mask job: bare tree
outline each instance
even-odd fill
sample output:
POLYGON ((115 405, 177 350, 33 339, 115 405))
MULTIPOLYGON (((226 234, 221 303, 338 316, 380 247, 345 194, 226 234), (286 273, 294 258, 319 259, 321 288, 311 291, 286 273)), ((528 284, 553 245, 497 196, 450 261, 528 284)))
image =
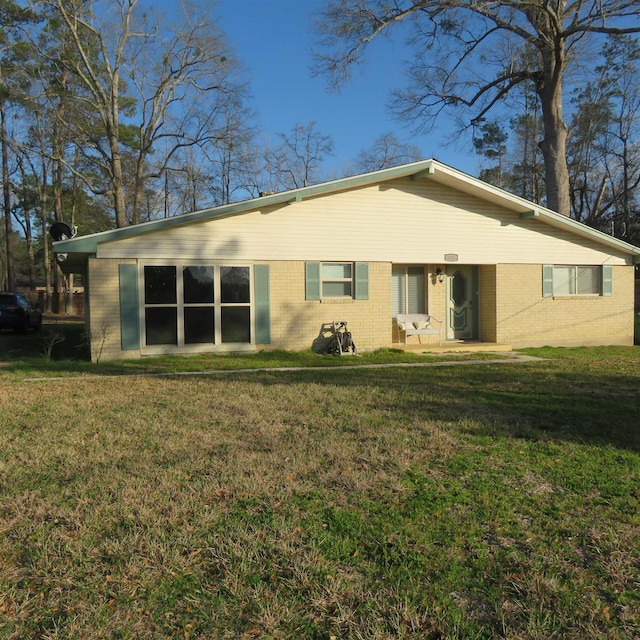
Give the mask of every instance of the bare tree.
POLYGON ((356 170, 359 172, 371 172, 388 168, 395 166, 420 160, 421 158, 421 153, 419 148, 413 144, 401 142, 392 132, 386 132, 379 136, 370 147, 360 152, 356 160, 356 170))
POLYGON ((95 170, 80 175, 96 194, 105 191, 99 180, 105 175, 107 179, 107 193, 112 199, 117 227, 139 222, 148 178, 161 176, 169 158, 177 149, 200 144, 216 136, 216 117, 227 96, 241 89, 230 80, 236 68, 235 61, 221 33, 207 20, 199 18, 192 5, 182 21, 162 26, 153 13, 143 9, 138 0, 112 0, 92 3, 92 13, 88 9, 89 5, 79 0, 42 0, 51 13, 50 22, 60 21, 71 52, 60 59, 52 52, 52 64, 61 65, 72 75, 76 90, 75 98, 84 116, 65 119, 70 139, 81 140, 83 152, 91 159, 95 170), (167 154, 163 160, 150 163, 150 157, 162 149, 167 154))
POLYGON ((572 133, 568 145, 572 187, 572 204, 575 218, 631 242, 638 227, 638 202, 636 196, 637 188, 640 184, 640 91, 637 86, 640 58, 640 44, 627 36, 611 38, 603 50, 603 63, 594 69, 594 77, 574 95, 576 108, 571 124, 572 133))
POLYGON ((541 104, 544 137, 540 144, 544 159, 547 206, 565 215, 570 215, 570 194, 566 152, 567 129, 563 114, 563 91, 570 62, 588 46, 597 46, 598 35, 640 32, 640 9, 637 0, 498 0, 491 2, 467 0, 331 0, 317 21, 320 48, 316 53, 316 73, 326 74, 336 88, 349 78, 353 65, 358 62, 371 42, 400 23, 410 23, 414 28, 411 42, 415 50, 415 59, 409 70, 410 86, 408 91, 397 93, 397 115, 411 117, 422 126, 431 126, 435 118, 446 108, 456 107, 464 125, 476 122, 498 106, 518 87, 525 83, 531 83, 541 104))
POLYGON ((240 127, 229 114, 238 110, 241 104, 244 87, 233 79, 238 67, 223 34, 209 22, 191 17, 183 28, 166 38, 154 37, 164 53, 161 59, 157 55, 145 65, 139 55, 130 66, 129 74, 139 102, 139 122, 132 148, 135 160, 135 168, 132 207, 132 224, 139 222, 141 201, 148 178, 160 177, 177 151, 189 147, 201 147, 206 154, 211 146, 224 145, 240 127), (164 155, 151 169, 149 159, 154 149, 167 149, 164 155))
POLYGON ((180 212, 224 204, 250 196, 256 195, 247 182, 245 174, 247 167, 256 159, 260 158, 260 152, 253 146, 257 130, 252 124, 255 114, 245 106, 241 93, 225 96, 224 103, 220 104, 214 125, 208 138, 203 140, 196 146, 187 147, 183 146, 169 156, 170 162, 165 164, 165 192, 167 196, 167 212, 177 204, 180 212), (170 182, 172 186, 170 195, 167 189, 170 182))
POLYGON ((288 135, 281 132, 278 136, 281 142, 276 148, 267 150, 265 156, 269 172, 273 177, 273 182, 278 188, 291 189, 307 186, 319 180, 319 171, 322 163, 326 157, 333 154, 334 144, 331 137, 320 133, 316 128, 316 123, 312 121, 306 125, 296 124, 288 135))
POLYGON ((15 285, 15 276, 13 250, 12 246, 13 232, 11 218, 11 194, 9 158, 9 106, 19 99, 20 87, 23 76, 21 71, 29 52, 20 41, 19 35, 21 27, 33 22, 33 15, 17 3, 10 0, 1 0, 0 5, 0 159, 2 179, 2 202, 5 238, 3 262, 0 266, 0 289, 3 285, 8 289, 13 289, 15 285))

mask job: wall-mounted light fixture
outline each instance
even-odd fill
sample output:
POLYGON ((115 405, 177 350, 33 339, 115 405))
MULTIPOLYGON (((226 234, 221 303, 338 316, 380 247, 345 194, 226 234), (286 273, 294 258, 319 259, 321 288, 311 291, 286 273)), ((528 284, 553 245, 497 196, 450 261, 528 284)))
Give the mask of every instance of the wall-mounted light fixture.
POLYGON ((435 272, 438 282, 442 283, 444 280, 444 274, 441 268, 439 267, 438 267, 435 272))

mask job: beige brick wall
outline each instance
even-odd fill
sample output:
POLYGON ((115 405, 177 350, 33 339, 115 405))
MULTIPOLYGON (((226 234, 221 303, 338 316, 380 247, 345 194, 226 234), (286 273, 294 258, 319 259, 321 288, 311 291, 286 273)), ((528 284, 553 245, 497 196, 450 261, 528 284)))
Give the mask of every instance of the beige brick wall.
MULTIPOLYGON (((305 261, 283 261, 270 263, 271 341, 270 345, 256 345, 257 349, 280 349, 301 350, 324 344, 327 338, 326 327, 333 321, 347 321, 357 347, 364 350, 389 345, 392 339, 391 314, 391 263, 369 263, 369 300, 305 301, 305 261)), ((119 288, 119 264, 129 263, 134 265, 135 260, 103 259, 90 259, 88 271, 90 311, 87 315, 88 327, 92 337, 92 359, 110 360, 141 357, 140 350, 121 351, 119 288)))
MULTIPOLYGON (((446 266, 442 264, 440 265, 426 265, 425 267, 427 294, 427 312, 441 323, 434 326, 440 326, 443 344, 446 339, 446 284, 437 280, 436 270, 440 268, 443 272, 446 271, 446 266)), ((419 336, 409 336, 407 340, 407 344, 420 343, 419 336)), ((431 343, 435 344, 436 337, 431 338, 431 343)), ((424 343, 425 339, 423 336, 422 340, 424 343)))
POLYGON ((299 350, 321 345, 326 341, 326 328, 333 321, 346 321, 358 349, 369 349, 389 345, 391 341, 391 264, 369 262, 369 300, 335 300, 311 301, 305 300, 305 261, 270 262, 271 345, 258 345, 258 348, 299 350))
MULTIPOLYGON (((509 344, 516 348, 528 346, 570 346, 608 344, 633 344, 634 271, 632 267, 613 267, 613 297, 585 296, 542 298, 542 265, 515 265, 480 266, 478 282, 479 296, 479 336, 482 341, 509 344)), ((396 337, 391 317, 391 262, 369 262, 369 300, 305 301, 305 261, 279 261, 270 263, 271 345, 256 345, 257 349, 284 349, 297 350, 318 347, 325 343, 328 336, 327 330, 333 320, 347 322, 358 349, 365 350, 390 346, 396 337)), ((89 300, 87 323, 92 339, 92 359, 110 360, 141 357, 140 350, 122 351, 121 347, 118 264, 123 263, 135 264, 134 260, 90 259, 88 268, 89 300)), ((435 267, 427 268, 428 312, 443 322, 443 340, 446 334, 445 300, 446 286, 432 278, 435 267)))
POLYGON ((498 341, 496 327, 497 327, 496 316, 497 309, 496 304, 497 297, 496 284, 496 265, 484 265, 479 267, 478 274, 478 319, 479 327, 478 336, 481 341, 494 343, 498 341))
POLYGON ((121 351, 120 311, 119 290, 119 264, 135 264, 135 260, 103 259, 96 259, 90 258, 88 266, 89 298, 88 329, 91 336, 91 353, 93 361, 102 360, 128 359, 140 357, 140 350, 121 351))
POLYGON ((613 266, 613 293, 612 297, 586 296, 542 297, 542 265, 509 265, 496 266, 496 300, 497 342, 511 344, 514 348, 530 346, 583 346, 616 344, 633 345, 634 267, 613 266))

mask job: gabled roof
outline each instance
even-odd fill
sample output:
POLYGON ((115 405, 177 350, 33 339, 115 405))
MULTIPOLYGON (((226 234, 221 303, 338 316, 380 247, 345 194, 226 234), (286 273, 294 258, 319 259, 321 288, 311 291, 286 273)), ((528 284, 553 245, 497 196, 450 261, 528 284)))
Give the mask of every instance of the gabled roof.
POLYGON ((576 235, 587 238, 615 250, 634 257, 634 262, 640 263, 640 248, 603 233, 567 217, 489 184, 433 159, 429 159, 378 171, 335 180, 319 184, 189 213, 173 217, 55 242, 52 247, 57 254, 67 254, 67 260, 61 263, 64 271, 71 272, 83 266, 88 256, 95 255, 99 244, 211 220, 218 218, 243 214, 261 208, 298 202, 310 198, 407 177, 416 180, 430 180, 493 203, 520 215, 521 218, 531 218, 554 227, 567 230, 576 235))

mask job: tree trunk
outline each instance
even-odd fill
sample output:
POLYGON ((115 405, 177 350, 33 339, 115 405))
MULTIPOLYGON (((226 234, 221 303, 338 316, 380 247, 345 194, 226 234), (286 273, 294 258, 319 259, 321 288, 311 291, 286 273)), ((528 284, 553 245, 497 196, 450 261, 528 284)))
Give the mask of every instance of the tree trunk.
POLYGON ((27 204, 29 200, 26 187, 27 181, 23 163, 20 159, 19 164, 21 172, 21 178, 23 190, 23 202, 24 230, 27 249, 28 265, 29 287, 30 291, 35 291, 36 287, 35 282, 35 256, 33 242, 33 234, 31 220, 31 214, 27 204))
MULTIPOLYGON (((562 92, 566 59, 565 55, 566 43, 548 12, 537 7, 526 12, 530 20, 545 43, 539 50, 541 61, 541 71, 536 82, 536 89, 541 101, 544 137, 540 144, 545 166, 545 188, 547 201, 545 206, 569 218, 571 210, 569 175, 566 153, 567 129, 563 116, 562 92)), ((559 2, 557 9, 556 19, 560 22, 564 2, 559 2)))
POLYGON ((73 274, 65 274, 64 279, 64 315, 68 316, 72 315, 72 298, 73 292, 74 278, 73 274))
POLYGON ((126 215, 125 181, 122 163, 122 157, 120 149, 120 142, 118 129, 119 125, 118 96, 115 88, 110 107, 111 118, 109 120, 107 126, 107 131, 111 156, 111 166, 113 185, 113 199, 116 227, 119 228, 127 226, 126 215))
POLYGON ((51 302, 51 293, 52 289, 51 278, 51 267, 49 246, 49 240, 47 230, 47 205, 46 182, 46 170, 43 165, 42 176, 42 183, 40 187, 40 218, 42 231, 43 259, 45 282, 45 311, 50 313, 52 311, 51 302))
POLYGON ((562 116, 562 95, 559 84, 551 96, 541 96, 543 100, 543 114, 544 138, 540 145, 544 160, 545 168, 545 180, 547 199, 547 207, 566 216, 570 216, 570 200, 569 175, 566 154, 567 128, 562 116))
POLYGON ((0 127, 2 163, 3 198, 5 222, 6 260, 6 288, 10 291, 15 288, 15 280, 12 245, 11 196, 11 187, 9 181, 8 152, 7 137, 6 114, 6 103, 3 98, 0 102, 0 127))
POLYGON ((113 188, 113 197, 116 226, 118 228, 127 226, 126 219, 126 204, 124 188, 124 182, 121 159, 118 153, 117 157, 114 157, 112 162, 114 183, 113 188))
POLYGON ((145 188, 145 176, 144 155, 141 154, 136 163, 136 172, 134 180, 133 201, 131 211, 132 225, 140 224, 141 218, 141 214, 145 188))

